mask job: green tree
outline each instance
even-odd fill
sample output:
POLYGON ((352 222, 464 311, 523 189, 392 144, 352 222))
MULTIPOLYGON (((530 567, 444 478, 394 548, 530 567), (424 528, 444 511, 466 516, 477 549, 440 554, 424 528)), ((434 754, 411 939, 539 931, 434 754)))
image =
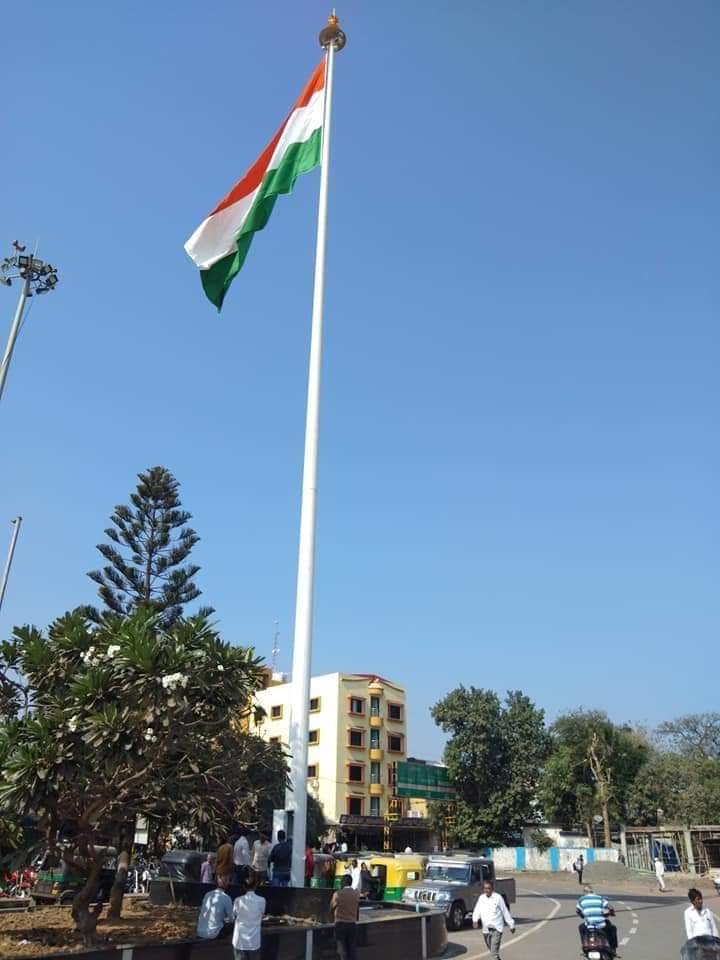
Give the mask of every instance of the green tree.
MULTIPOLYGON (((431 708, 433 719, 449 737, 444 756, 451 781, 458 793, 454 834, 459 842, 474 846, 505 842, 509 835, 534 817, 536 792, 541 769, 549 745, 544 723, 544 714, 520 691, 508 692, 504 705, 493 691, 472 687, 459 686, 431 708)), ((431 815, 435 821, 448 816, 444 804, 433 806, 431 815)))
POLYGON ((198 597, 200 592, 193 579, 201 568, 186 561, 200 537, 187 524, 192 515, 183 509, 179 496, 179 483, 165 467, 156 466, 138 475, 138 488, 130 495, 131 505, 117 505, 111 517, 112 526, 104 531, 111 543, 99 544, 97 548, 107 563, 102 569, 89 572, 88 576, 99 585, 99 595, 107 612, 127 616, 141 605, 160 614, 168 624, 182 615, 184 606, 198 597))
POLYGON ((666 751, 654 751, 635 778, 628 795, 627 814, 629 823, 653 825, 673 822, 688 825, 703 823, 716 823, 720 818, 720 760, 692 756, 666 751))
POLYGON ((545 766, 540 786, 540 800, 546 816, 569 824, 583 823, 588 835, 592 840, 592 818, 597 815, 602 816, 605 846, 611 846, 610 817, 625 819, 625 810, 630 787, 650 752, 650 748, 642 736, 630 728, 617 726, 601 711, 580 711, 560 716, 551 729, 552 751, 545 766))
POLYGON ((666 722, 660 725, 657 731, 660 740, 677 752, 685 755, 702 759, 711 759, 720 760, 720 713, 716 712, 685 715, 675 720, 666 722))
MULTIPOLYGON (((181 824, 204 837, 219 838, 233 822, 254 822, 261 797, 268 791, 279 792, 286 782, 286 759, 270 744, 245 732, 254 694, 264 681, 261 662, 251 649, 227 645, 202 615, 163 625, 160 616, 141 609, 129 618, 107 617, 94 626, 80 610, 63 615, 44 633, 33 627, 16 628, 12 638, 0 645, 0 670, 21 677, 31 708, 27 714, 0 727, 0 813, 38 816, 50 844, 56 844, 60 824, 74 824, 73 847, 63 851, 63 859, 83 872, 88 880, 72 906, 78 928, 91 942, 97 917, 89 908, 102 862, 99 850, 112 832, 141 814, 170 825, 181 824)), ((119 913, 122 889, 117 890, 113 910, 119 913)))

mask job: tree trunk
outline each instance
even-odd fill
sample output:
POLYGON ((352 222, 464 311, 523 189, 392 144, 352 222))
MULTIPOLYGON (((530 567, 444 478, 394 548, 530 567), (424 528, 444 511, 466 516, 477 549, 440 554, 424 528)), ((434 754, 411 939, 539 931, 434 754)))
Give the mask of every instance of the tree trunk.
POLYGON ((123 849, 119 855, 114 883, 111 891, 108 915, 108 919, 120 919, 122 911, 123 898, 129 869, 130 855, 128 849, 123 849))
POLYGON ((594 847, 594 842, 592 829, 592 825, 590 821, 586 821, 585 825, 586 833, 588 840, 588 847, 594 847))
POLYGON ((72 910, 72 917, 76 924, 77 931, 82 935, 84 945, 89 946, 95 944, 96 934, 96 926, 102 910, 102 902, 97 903, 92 910, 90 904, 94 899, 97 892, 98 882, 103 860, 104 852, 96 855, 84 886, 73 899, 72 910))
POLYGON ((604 801, 602 805, 602 811, 604 831, 604 837, 605 847, 609 849, 612 847, 611 833, 609 815, 608 802, 604 801))

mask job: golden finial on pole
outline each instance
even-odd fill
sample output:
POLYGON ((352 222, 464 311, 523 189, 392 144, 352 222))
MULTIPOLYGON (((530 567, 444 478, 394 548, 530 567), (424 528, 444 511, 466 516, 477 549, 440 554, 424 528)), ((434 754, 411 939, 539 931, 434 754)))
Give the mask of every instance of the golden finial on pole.
POLYGON ((327 49, 332 43, 336 52, 342 49, 346 43, 346 35, 340 28, 339 21, 334 8, 328 19, 328 25, 319 33, 319 41, 323 49, 327 49))

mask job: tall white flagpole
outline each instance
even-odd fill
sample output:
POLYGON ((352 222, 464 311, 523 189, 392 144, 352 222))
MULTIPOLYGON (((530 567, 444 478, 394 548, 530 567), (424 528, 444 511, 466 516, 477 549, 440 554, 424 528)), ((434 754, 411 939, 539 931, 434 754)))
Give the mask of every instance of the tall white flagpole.
POLYGON ((292 869, 291 881, 293 886, 304 887, 304 860, 306 840, 307 800, 306 789, 312 634, 319 425, 327 211, 331 130, 334 54, 346 44, 334 10, 320 36, 320 42, 326 52, 324 113, 323 118, 321 164, 308 387, 296 602, 293 651, 291 709, 289 743, 290 753, 290 787, 286 796, 286 808, 293 813, 292 869))

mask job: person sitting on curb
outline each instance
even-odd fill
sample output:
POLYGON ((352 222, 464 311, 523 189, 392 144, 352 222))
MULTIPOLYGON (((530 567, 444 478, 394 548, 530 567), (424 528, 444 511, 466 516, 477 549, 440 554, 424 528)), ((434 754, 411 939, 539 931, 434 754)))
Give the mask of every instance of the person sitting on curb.
POLYGON ((197 924, 197 937, 204 940, 217 939, 222 939, 228 936, 232 930, 233 910, 233 903, 231 897, 225 892, 229 882, 227 876, 219 876, 217 880, 217 887, 205 894, 201 904, 197 924))

